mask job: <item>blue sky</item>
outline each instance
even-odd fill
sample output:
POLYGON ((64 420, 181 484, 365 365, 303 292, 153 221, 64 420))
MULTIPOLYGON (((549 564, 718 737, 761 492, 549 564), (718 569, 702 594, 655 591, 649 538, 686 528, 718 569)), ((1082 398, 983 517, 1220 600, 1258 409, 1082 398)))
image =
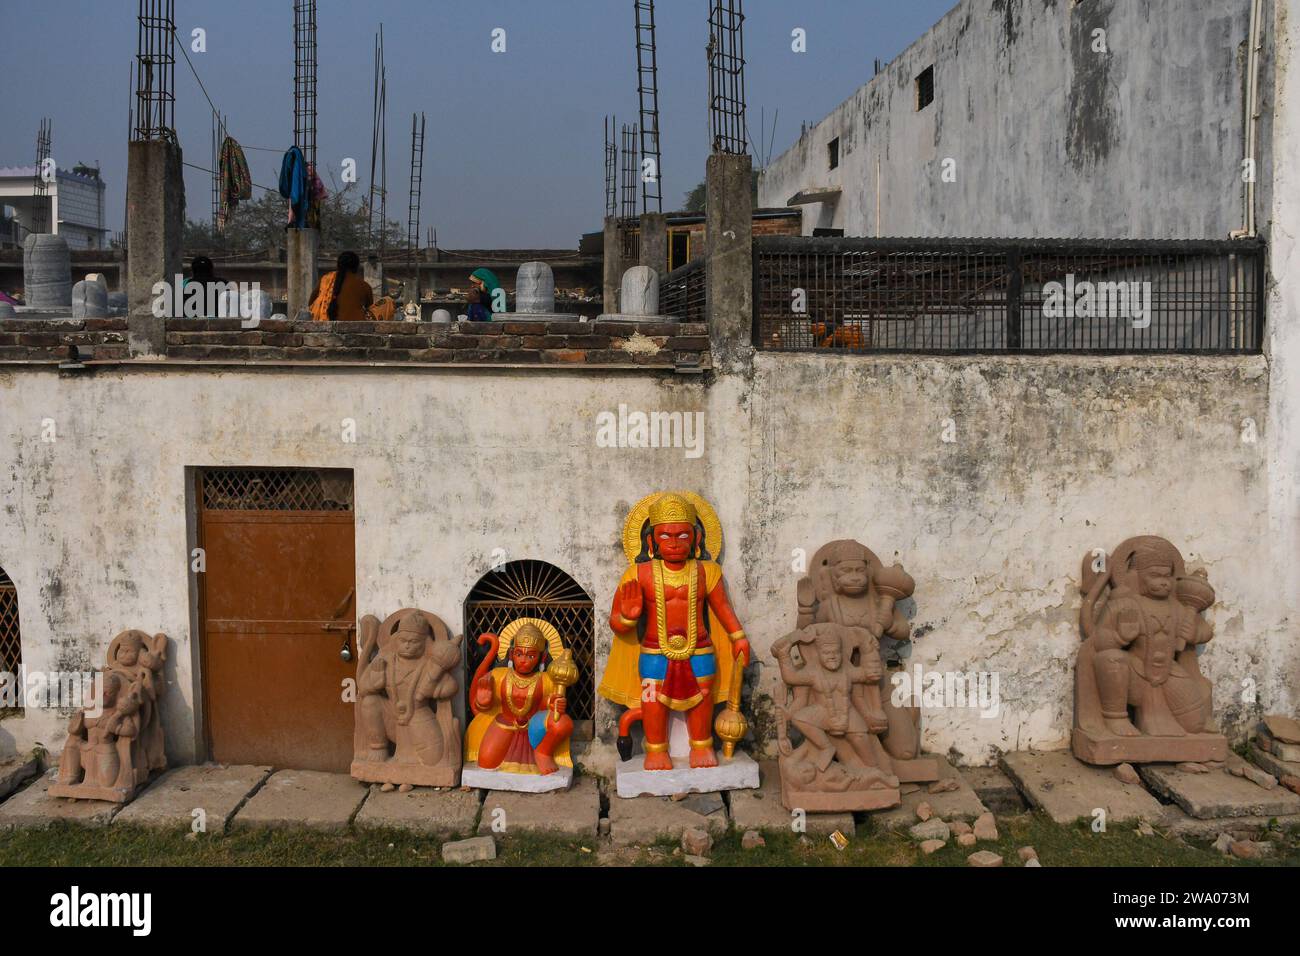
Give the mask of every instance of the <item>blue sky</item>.
MULTIPOLYGON (((411 113, 422 110, 427 117, 421 233, 435 225, 441 247, 575 247, 580 233, 598 228, 603 212, 603 116, 634 123, 637 110, 633 0, 318 0, 318 149, 321 165, 337 178, 345 157, 356 159, 362 187, 370 175, 372 35, 384 23, 388 72, 388 170, 390 218, 406 223, 411 113), (506 53, 491 53, 491 33, 498 26, 506 31, 506 53)), ((5 36, 5 94, 0 100, 0 165, 32 164, 40 117, 53 117, 53 154, 60 167, 99 162, 107 183, 108 226, 120 230, 123 216, 130 64, 136 45, 137 0, 0 0, 0 36, 5 36)), ((889 61, 942 17, 955 0, 748 0, 745 12, 746 81, 750 132, 757 139, 761 112, 776 122, 774 157, 794 142, 802 122, 818 120, 871 77, 874 57, 889 61), (806 30, 808 52, 791 52, 791 30, 806 30)), ((281 152, 292 143, 293 0, 177 0, 177 29, 182 40, 197 26, 207 32, 207 52, 190 55, 215 106, 229 116, 230 133, 243 144, 275 150, 246 152, 255 182, 275 186, 281 152)), ((664 209, 679 209, 683 195, 702 178, 707 150, 707 0, 658 0, 657 10, 664 209)), ((210 167, 210 109, 184 59, 178 57, 176 126, 187 162, 210 167)), ((210 183, 207 174, 190 170, 186 182, 189 218, 210 219, 210 183)))

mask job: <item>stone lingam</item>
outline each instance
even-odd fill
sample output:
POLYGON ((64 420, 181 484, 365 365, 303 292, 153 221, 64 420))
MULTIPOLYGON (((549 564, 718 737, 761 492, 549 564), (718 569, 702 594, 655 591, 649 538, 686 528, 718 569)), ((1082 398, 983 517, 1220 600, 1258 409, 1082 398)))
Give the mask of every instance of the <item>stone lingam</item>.
POLYGON ((898 806, 901 801, 900 782, 879 739, 890 726, 882 707, 881 679, 885 673, 878 642, 870 629, 823 622, 807 626, 778 640, 772 648, 786 693, 778 704, 778 741, 782 799, 787 809, 814 812, 864 811, 898 806), (801 739, 796 746, 789 734, 793 727, 801 739))
POLYGON ((884 751, 876 757, 881 768, 904 783, 936 782, 940 775, 938 760, 921 753, 921 718, 919 705, 894 702, 890 682, 891 670, 910 647, 910 623, 897 606, 898 602, 912 596, 915 582, 899 563, 888 567, 867 547, 855 540, 842 539, 827 543, 814 553, 807 576, 797 582, 798 628, 830 622, 869 633, 870 641, 859 635, 852 638, 853 654, 874 656, 883 662, 879 675, 866 686, 855 686, 855 707, 873 725, 883 718, 886 725, 873 729, 873 747, 884 751), (868 710, 865 700, 868 695, 877 702, 868 710))
POLYGON ((598 315, 598 321, 669 322, 676 322, 676 318, 659 314, 659 302, 660 280, 658 272, 650 266, 634 266, 624 272, 621 282, 618 312, 598 315))
POLYGON ((150 635, 135 629, 120 632, 109 645, 104 669, 96 676, 96 706, 78 711, 69 723, 69 732, 60 761, 57 782, 49 788, 50 796, 128 804, 153 775, 166 769, 163 732, 158 705, 162 690, 167 638, 165 634, 150 635))
POLYGON ((360 651, 357 668, 357 700, 355 708, 354 756, 350 773, 356 780, 382 784, 385 791, 398 787, 406 792, 414 786, 454 786, 459 783, 461 768, 461 726, 453 711, 452 701, 459 694, 463 638, 453 637, 437 615, 409 607, 396 612, 381 622, 371 614, 360 621, 360 651))
POLYGON ((537 260, 521 263, 516 275, 515 292, 515 312, 492 313, 493 321, 577 321, 577 316, 555 312, 555 285, 553 272, 549 264, 537 260))
POLYGON ((692 492, 657 492, 642 499, 626 517, 622 541, 629 564, 615 592, 610 618, 614 639, 598 693, 628 708, 619 720, 617 792, 621 798, 758 787, 758 766, 748 754, 734 750, 748 729, 740 708, 742 674, 750 654, 750 645, 729 600, 719 562, 723 535, 715 512, 703 498, 692 492), (644 732, 643 755, 634 756, 631 726, 639 721, 644 732), (714 733, 724 742, 721 751, 715 749, 714 733))
POLYGON ((1079 617, 1083 641, 1078 653, 1075 678, 1075 713, 1072 748, 1076 758, 1094 765, 1147 762, 1189 762, 1222 761, 1228 757, 1227 739, 1212 728, 1212 686, 1199 669, 1198 654, 1213 637, 1213 628, 1200 614, 1216 600, 1204 570, 1188 572, 1178 548, 1159 536, 1145 535, 1127 539, 1109 555, 1099 550, 1084 556, 1081 579, 1084 598, 1079 617))

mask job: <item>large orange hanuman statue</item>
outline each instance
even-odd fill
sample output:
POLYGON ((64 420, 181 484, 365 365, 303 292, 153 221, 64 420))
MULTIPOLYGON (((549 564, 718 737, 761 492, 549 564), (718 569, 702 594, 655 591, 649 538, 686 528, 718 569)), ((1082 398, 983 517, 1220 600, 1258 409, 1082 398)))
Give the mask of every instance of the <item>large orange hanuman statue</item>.
POLYGON ((712 726, 715 703, 727 700, 729 707, 719 718, 718 729, 726 744, 726 756, 745 730, 739 711, 739 677, 750 655, 749 644, 728 598, 721 568, 713 558, 721 548, 721 532, 711 508, 697 494, 664 492, 649 496, 634 508, 625 527, 624 544, 631 564, 618 584, 609 621, 616 637, 598 693, 630 708, 620 719, 619 751, 625 761, 631 754, 630 724, 639 719, 644 726, 645 770, 673 770, 669 750, 669 720, 671 711, 685 712, 690 746, 689 765, 693 768, 717 767, 712 726))

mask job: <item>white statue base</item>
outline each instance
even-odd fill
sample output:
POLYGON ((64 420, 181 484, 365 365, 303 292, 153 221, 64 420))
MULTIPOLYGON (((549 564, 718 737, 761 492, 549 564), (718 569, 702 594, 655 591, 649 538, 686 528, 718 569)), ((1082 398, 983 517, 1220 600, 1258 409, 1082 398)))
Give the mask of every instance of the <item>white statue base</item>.
POLYGON ((573 779, 573 768, 561 766, 555 773, 545 775, 505 772, 498 770, 485 770, 472 763, 463 768, 461 776, 461 786, 483 789, 535 793, 542 793, 567 790, 571 787, 573 779))
POLYGON ((689 736, 684 713, 672 712, 669 723, 669 753, 674 765, 673 770, 644 770, 644 753, 634 754, 628 761, 620 761, 616 768, 617 796, 630 798, 643 795, 666 796, 684 793, 742 789, 757 789, 760 785, 758 764, 746 753, 737 750, 728 761, 719 750, 714 753, 719 765, 709 768, 690 768, 689 763, 689 736))

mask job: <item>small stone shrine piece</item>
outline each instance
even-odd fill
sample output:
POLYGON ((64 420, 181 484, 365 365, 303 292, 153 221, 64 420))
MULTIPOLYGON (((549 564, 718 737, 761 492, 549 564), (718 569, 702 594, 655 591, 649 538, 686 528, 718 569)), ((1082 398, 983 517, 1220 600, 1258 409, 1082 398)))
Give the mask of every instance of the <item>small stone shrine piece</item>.
POLYGON ((1200 614, 1216 600, 1205 571, 1186 572, 1182 555, 1168 540, 1146 534, 1126 540, 1109 555, 1098 552, 1085 555, 1082 568, 1080 624, 1084 640, 1077 655, 1073 752, 1078 759, 1094 765, 1148 762, 1201 762, 1228 758, 1227 738, 1212 729, 1212 687, 1200 671, 1197 654, 1213 637, 1213 628, 1200 614))
POLYGON ((69 732, 60 761, 57 782, 48 789, 51 796, 128 803, 153 774, 166 769, 163 732, 158 705, 162 690, 167 637, 161 633, 152 636, 135 629, 118 633, 109 646, 105 667, 97 677, 100 707, 78 711, 69 724, 69 732))
POLYGON ((408 608, 394 613, 381 623, 371 614, 361 619, 352 775, 355 779, 408 790, 413 786, 453 786, 459 783, 461 767, 461 726, 453 711, 453 701, 459 693, 463 637, 452 637, 443 621, 429 612, 408 608))

